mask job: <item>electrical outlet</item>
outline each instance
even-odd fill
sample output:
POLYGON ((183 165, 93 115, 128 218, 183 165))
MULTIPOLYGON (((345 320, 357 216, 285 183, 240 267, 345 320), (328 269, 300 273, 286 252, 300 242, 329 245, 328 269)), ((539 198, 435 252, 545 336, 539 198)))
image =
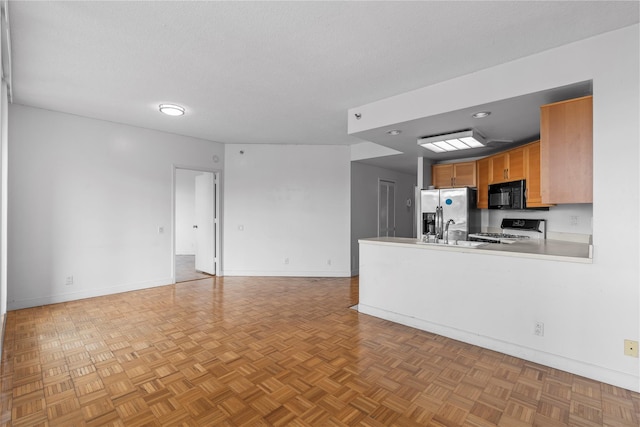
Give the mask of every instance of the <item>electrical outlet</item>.
POLYGON ((624 355, 633 357, 638 358, 639 356, 638 345, 638 341, 628 340, 624 340, 624 355))
POLYGON ((544 336, 544 323, 542 322, 535 322, 534 331, 534 335, 540 336, 544 336))
POLYGON ((285 258, 284 260, 284 264, 289 264, 289 258, 285 258))
POLYGON ((327 265, 329 265, 329 267, 332 263, 331 259, 328 259, 327 261, 327 265))
POLYGON ((570 216, 570 224, 573 226, 577 226, 579 223, 579 217, 577 216, 570 216))
POLYGON ((73 276, 68 276, 66 279, 65 285, 70 286, 68 285, 73 285, 74 281, 74 280, 73 276))

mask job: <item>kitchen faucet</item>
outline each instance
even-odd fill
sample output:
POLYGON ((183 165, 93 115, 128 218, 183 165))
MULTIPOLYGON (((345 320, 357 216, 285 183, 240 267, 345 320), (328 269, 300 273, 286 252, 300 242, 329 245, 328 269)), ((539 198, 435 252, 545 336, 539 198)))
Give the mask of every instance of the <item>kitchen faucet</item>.
POLYGON ((449 219, 446 223, 444 233, 444 243, 447 244, 448 244, 448 239, 449 225, 451 224, 455 224, 454 220, 453 219, 449 219))

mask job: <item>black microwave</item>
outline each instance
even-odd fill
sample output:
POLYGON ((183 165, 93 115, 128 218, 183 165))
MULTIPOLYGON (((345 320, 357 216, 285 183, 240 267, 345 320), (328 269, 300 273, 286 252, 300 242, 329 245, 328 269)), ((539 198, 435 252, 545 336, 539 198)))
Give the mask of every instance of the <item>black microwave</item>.
POLYGON ((514 181, 489 185, 489 203, 488 205, 489 209, 526 209, 526 200, 525 196, 526 184, 525 180, 517 180, 519 181, 514 181))

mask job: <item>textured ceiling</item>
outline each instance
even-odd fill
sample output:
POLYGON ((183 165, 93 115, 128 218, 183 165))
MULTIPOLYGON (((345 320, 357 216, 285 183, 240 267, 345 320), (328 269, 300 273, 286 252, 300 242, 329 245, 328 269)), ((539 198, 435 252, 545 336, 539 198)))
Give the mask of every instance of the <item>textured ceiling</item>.
POLYGON ((12 102, 228 143, 354 144, 362 141, 347 134, 347 109, 472 72, 638 22, 638 2, 523 1, 471 2, 132 2, 9 2, 8 9, 12 42, 12 102), (186 106, 187 114, 182 117, 168 117, 156 112, 158 103, 173 102, 186 106))

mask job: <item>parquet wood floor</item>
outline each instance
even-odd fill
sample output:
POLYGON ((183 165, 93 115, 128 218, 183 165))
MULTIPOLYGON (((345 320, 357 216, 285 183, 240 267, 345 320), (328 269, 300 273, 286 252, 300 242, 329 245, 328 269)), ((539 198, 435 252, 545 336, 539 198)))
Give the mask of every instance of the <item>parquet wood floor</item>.
POLYGON ((2 358, 0 398, 0 425, 11 426, 452 426, 638 426, 640 418, 639 394, 505 355, 358 313, 348 307, 357 303, 358 279, 260 278, 218 277, 182 284, 9 312, 2 358))

